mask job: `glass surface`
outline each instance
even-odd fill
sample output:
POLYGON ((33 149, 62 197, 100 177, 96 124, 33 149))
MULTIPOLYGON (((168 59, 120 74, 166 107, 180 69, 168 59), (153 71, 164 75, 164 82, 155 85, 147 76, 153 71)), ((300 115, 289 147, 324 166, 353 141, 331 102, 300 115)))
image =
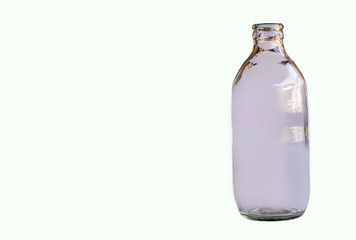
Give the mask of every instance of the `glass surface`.
POLYGON ((283 40, 283 24, 254 24, 253 29, 253 37, 254 45, 252 53, 244 63, 234 79, 232 91, 233 156, 233 177, 235 197, 240 213, 247 218, 255 220, 284 220, 298 217, 304 214, 308 201, 310 188, 309 161, 308 108, 306 83, 300 71, 284 49, 283 40))

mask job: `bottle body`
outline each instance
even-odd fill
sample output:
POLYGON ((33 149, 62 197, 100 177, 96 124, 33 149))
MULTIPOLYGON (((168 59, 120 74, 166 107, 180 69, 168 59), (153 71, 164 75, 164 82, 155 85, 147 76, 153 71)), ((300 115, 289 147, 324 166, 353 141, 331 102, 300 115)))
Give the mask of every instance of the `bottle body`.
POLYGON ((262 32, 259 41, 255 45, 252 53, 242 66, 235 78, 232 90, 233 155, 233 177, 235 198, 241 214, 251 219, 260 220, 284 220, 301 216, 304 212, 308 203, 310 187, 309 166, 309 139, 307 90, 305 81, 299 69, 285 52, 281 39, 265 38, 262 32))

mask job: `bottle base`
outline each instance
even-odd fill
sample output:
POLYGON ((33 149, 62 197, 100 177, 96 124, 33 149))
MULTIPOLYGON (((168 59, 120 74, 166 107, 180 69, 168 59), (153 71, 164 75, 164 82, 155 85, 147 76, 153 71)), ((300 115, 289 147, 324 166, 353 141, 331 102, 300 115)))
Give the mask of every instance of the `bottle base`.
POLYGON ((266 208, 258 208, 252 209, 247 212, 240 212, 241 215, 251 220, 262 221, 277 221, 288 220, 300 217, 304 214, 304 211, 298 211, 297 209, 289 208, 268 208, 264 207, 266 208))

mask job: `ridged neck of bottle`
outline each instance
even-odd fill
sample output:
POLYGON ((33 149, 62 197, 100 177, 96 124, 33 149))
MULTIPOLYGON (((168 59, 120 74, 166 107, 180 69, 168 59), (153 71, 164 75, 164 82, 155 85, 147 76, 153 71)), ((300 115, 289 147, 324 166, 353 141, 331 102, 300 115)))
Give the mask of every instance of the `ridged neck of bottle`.
POLYGON ((254 47, 258 47, 262 49, 268 50, 273 49, 279 49, 280 51, 284 51, 283 41, 283 37, 284 37, 282 29, 283 29, 283 25, 279 23, 265 23, 261 24, 254 24, 252 27, 253 31, 253 35, 252 35, 254 43, 254 47))

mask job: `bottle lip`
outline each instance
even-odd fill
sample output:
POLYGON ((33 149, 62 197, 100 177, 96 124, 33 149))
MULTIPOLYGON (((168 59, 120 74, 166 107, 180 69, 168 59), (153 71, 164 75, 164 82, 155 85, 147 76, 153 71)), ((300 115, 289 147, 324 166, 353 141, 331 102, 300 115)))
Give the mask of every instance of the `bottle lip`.
POLYGON ((285 26, 281 23, 259 23, 257 24, 253 24, 252 28, 253 30, 262 31, 281 31, 284 27, 285 26))

